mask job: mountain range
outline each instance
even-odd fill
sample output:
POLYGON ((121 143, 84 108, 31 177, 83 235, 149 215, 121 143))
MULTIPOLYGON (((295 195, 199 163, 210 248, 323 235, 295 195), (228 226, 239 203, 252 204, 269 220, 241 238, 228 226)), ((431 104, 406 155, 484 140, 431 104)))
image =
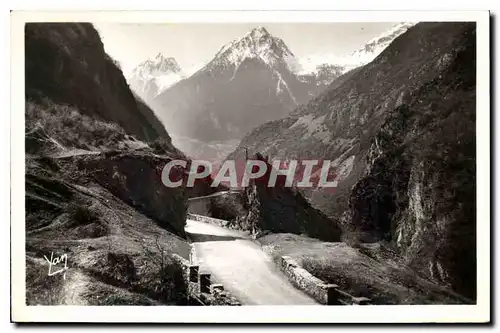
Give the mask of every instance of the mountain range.
POLYGON ((154 98, 151 104, 163 122, 176 125, 169 129, 172 133, 207 142, 212 141, 238 139, 254 127, 267 121, 277 119, 285 116, 298 105, 309 100, 310 84, 299 79, 294 72, 294 55, 282 40, 269 34, 265 28, 259 27, 228 44, 223 46, 211 61, 190 77, 179 82, 154 98))
POLYGON ((393 26, 388 30, 370 40, 363 45, 346 56, 340 56, 334 53, 328 54, 315 54, 299 59, 299 63, 300 73, 305 74, 316 74, 325 66, 335 66, 340 69, 341 73, 343 74, 353 69, 366 64, 375 59, 385 48, 389 46, 392 41, 400 35, 407 31, 412 26, 416 24, 413 22, 401 22, 393 26))
MULTIPOLYGON (((360 65, 376 56, 396 37, 407 29, 411 24, 403 22, 384 34, 371 40, 365 45, 351 54, 351 62, 338 63, 325 61, 314 64, 314 70, 304 70, 304 61, 295 56, 283 40, 270 34, 265 27, 259 27, 221 47, 212 60, 188 78, 184 76, 175 59, 158 54, 154 59, 146 60, 138 66, 128 78, 131 88, 149 104, 174 136, 187 139, 179 142, 181 149, 186 149, 190 154, 192 143, 184 147, 183 142, 196 141, 202 146, 212 141, 221 142, 239 140, 249 131, 263 123, 285 117, 298 106, 305 103, 322 91, 336 79, 347 71, 355 67, 354 62, 360 65)), ((328 56, 323 59, 329 60, 328 56)))

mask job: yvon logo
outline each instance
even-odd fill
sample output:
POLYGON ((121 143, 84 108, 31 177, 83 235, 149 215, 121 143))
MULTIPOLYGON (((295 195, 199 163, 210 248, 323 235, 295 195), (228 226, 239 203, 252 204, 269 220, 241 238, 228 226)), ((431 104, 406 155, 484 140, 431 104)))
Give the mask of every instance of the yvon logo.
POLYGON ((50 255, 50 260, 44 255, 45 260, 48 262, 49 266, 48 272, 48 276, 53 276, 60 273, 63 273, 63 277, 65 280, 66 276, 66 272, 68 268, 67 261, 68 263, 68 258, 67 254, 62 254, 62 255, 58 257, 54 257, 54 255, 52 251, 50 255))

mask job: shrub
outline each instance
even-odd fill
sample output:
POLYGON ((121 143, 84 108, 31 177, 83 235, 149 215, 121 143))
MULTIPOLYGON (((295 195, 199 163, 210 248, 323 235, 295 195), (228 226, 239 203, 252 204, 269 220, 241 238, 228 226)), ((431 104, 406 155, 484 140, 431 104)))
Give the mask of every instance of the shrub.
POLYGON ((89 117, 80 113, 77 109, 66 105, 59 105, 47 100, 40 104, 36 104, 32 102, 28 102, 26 106, 26 133, 30 133, 36 128, 43 133, 44 139, 43 141, 54 144, 58 143, 64 147, 69 148, 89 149, 104 148, 113 148, 117 146, 117 143, 125 138, 125 133, 123 129, 116 124, 107 122, 89 117))
POLYGON ((99 217, 96 212, 90 209, 90 207, 80 204, 75 203, 70 206, 69 210, 72 218, 77 225, 83 225, 88 224, 99 221, 99 217))

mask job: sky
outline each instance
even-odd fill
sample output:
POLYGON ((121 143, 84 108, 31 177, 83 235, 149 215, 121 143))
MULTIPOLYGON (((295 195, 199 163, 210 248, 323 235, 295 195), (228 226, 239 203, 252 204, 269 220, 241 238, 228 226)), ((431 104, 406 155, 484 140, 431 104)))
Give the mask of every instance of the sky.
POLYGON ((212 59, 217 52, 222 46, 243 35, 257 26, 264 26, 271 35, 282 38, 289 48, 299 59, 314 58, 324 55, 346 56, 363 45, 369 40, 379 35, 398 22, 350 22, 348 23, 243 23, 239 24, 227 23, 182 23, 160 24, 147 23, 143 24, 129 23, 98 23, 94 24, 100 35, 107 53, 121 64, 122 69, 126 75, 141 62, 162 53, 166 57, 174 57, 185 72, 191 74, 212 59))

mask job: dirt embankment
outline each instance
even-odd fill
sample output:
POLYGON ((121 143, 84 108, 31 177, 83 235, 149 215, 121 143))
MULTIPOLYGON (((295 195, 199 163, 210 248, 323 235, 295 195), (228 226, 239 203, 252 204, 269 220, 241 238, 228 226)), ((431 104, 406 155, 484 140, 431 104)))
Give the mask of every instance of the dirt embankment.
MULTIPOLYGON (((126 304, 182 304, 186 301, 185 288, 180 267, 171 256, 174 252, 188 259, 190 247, 183 235, 170 232, 183 223, 182 214, 163 216, 169 211, 155 206, 144 207, 142 212, 130 203, 135 197, 126 198, 127 188, 124 183, 109 184, 100 180, 99 170, 85 169, 84 165, 94 165, 102 160, 103 156, 81 155, 59 159, 41 158, 27 159, 26 190, 27 209, 26 224, 27 304, 61 304, 113 305, 126 304), (49 265, 44 256, 50 259, 51 255, 55 258, 67 255, 67 271, 49 277, 49 265), (119 191, 118 184, 124 185, 119 191), (78 174, 72 173, 78 169, 78 174)), ((161 194, 161 188, 158 196, 165 203, 185 200, 180 192, 161 194)), ((144 166, 140 156, 128 155, 129 160, 137 159, 137 165, 144 166)), ((63 267, 62 262, 52 266, 52 272, 63 267)), ((151 184, 145 189, 155 189, 151 184)), ((117 170, 116 177, 123 175, 117 170)), ((101 170, 106 170, 106 162, 101 170)))

